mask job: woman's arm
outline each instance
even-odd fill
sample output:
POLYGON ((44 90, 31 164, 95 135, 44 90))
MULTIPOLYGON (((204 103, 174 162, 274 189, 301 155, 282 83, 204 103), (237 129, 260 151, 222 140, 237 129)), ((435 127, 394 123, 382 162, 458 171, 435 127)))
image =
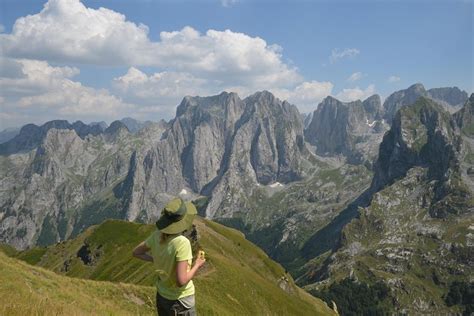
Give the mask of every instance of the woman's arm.
POLYGON ((146 246, 145 242, 141 242, 133 251, 133 256, 139 259, 146 261, 153 262, 153 257, 146 253, 151 249, 147 246, 146 246))
POLYGON ((176 271, 177 283, 180 287, 185 285, 192 279, 199 268, 204 264, 206 260, 199 257, 198 257, 193 267, 188 271, 187 272, 188 265, 188 261, 178 261, 177 264, 176 271))

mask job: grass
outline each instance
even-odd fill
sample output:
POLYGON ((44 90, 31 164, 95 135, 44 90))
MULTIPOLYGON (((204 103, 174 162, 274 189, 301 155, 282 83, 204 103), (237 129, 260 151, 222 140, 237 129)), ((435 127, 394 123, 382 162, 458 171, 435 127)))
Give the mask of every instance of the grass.
MULTIPOLYGON (((241 232, 198 217, 194 222, 199 235, 199 244, 206 251, 207 263, 195 278, 197 307, 198 313, 202 315, 325 315, 335 314, 324 303, 296 286, 291 276, 286 274, 283 267, 269 258, 262 250, 247 240, 241 232)), ((151 287, 155 281, 154 266, 131 257, 132 248, 154 231, 154 226, 114 220, 108 220, 100 225, 92 227, 74 239, 45 248, 36 248, 17 254, 18 257, 54 271, 65 276, 55 276, 66 279, 68 275, 73 281, 92 282, 81 279, 133 283, 144 293, 155 292, 151 287), (86 264, 77 256, 78 250, 86 244, 94 260, 92 264, 86 264)), ((27 308, 28 301, 23 301, 23 306, 18 309, 27 308)), ((87 305, 80 310, 88 311, 87 305)), ((55 294, 60 295, 62 291, 55 294)))
POLYGON ((151 315, 155 309, 153 301, 154 291, 152 287, 148 287, 117 283, 91 281, 64 277, 42 268, 32 266, 19 260, 7 257, 4 253, 0 252, 0 315, 18 316, 29 315, 151 315))

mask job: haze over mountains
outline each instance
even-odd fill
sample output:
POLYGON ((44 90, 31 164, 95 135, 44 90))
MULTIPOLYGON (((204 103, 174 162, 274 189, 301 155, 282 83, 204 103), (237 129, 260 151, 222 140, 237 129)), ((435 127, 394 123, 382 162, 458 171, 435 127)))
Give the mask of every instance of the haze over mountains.
POLYGON ((378 94, 363 100, 346 103, 329 96, 323 100, 305 122, 295 106, 276 98, 268 91, 258 92, 244 99, 231 92, 208 97, 185 97, 177 109, 175 118, 169 122, 137 122, 129 119, 113 122, 110 126, 52 121, 38 127, 32 124, 24 126, 16 136, 0 145, 1 180, 0 205, 0 240, 21 249, 37 245, 47 245, 76 236, 90 226, 109 218, 148 222, 155 221, 167 199, 179 194, 202 202, 201 215, 237 228, 292 272, 299 283, 311 290, 348 277, 370 283, 382 280, 392 288, 394 310, 409 313, 442 311, 452 312, 442 300, 452 282, 473 274, 473 157, 472 120, 474 97, 456 88, 425 89, 420 83, 395 92, 382 103, 378 94))

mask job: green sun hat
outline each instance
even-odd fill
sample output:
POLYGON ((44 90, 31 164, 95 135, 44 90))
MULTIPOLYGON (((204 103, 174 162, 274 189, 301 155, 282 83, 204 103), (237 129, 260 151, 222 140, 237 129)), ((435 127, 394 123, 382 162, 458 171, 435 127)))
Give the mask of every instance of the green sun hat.
POLYGON ((197 213, 195 206, 190 202, 185 202, 180 198, 175 198, 166 204, 159 219, 157 220, 156 225, 159 231, 168 234, 178 234, 192 227, 192 223, 194 218, 197 213))

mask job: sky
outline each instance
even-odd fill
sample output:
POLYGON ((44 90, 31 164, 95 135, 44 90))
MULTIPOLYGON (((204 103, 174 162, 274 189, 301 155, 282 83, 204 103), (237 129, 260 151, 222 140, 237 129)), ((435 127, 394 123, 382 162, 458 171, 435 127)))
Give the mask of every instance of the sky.
POLYGON ((238 93, 241 98, 262 90, 267 90, 297 106, 302 113, 312 112, 322 99, 330 95, 345 101, 364 99, 377 92, 384 99, 393 92, 419 82, 427 88, 456 86, 470 93, 474 91, 473 30, 474 2, 470 0, 363 0, 267 1, 235 0, 118 0, 96 1, 62 0, 0 0, 0 129, 31 123, 41 124, 52 119, 110 122, 128 116, 143 120, 172 119, 176 108, 185 95, 209 96, 225 91, 238 93))

